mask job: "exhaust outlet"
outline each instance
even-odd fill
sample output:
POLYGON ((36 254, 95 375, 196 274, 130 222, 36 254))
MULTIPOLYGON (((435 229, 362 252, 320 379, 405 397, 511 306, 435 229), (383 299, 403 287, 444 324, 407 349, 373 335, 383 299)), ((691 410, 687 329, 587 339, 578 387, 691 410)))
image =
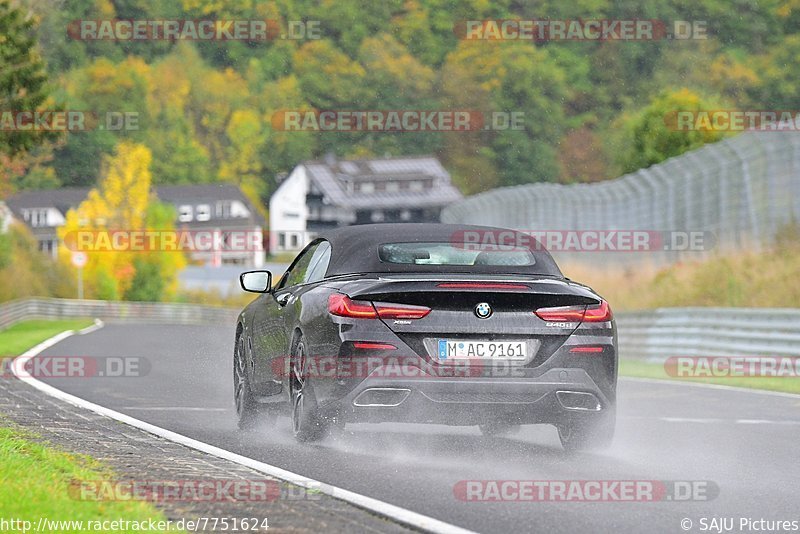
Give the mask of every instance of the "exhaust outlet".
POLYGON ((556 394, 558 401, 564 409, 586 411, 601 411, 601 405, 597 397, 593 393, 570 391, 557 391, 556 394))
POLYGON ((412 390, 405 388, 394 388, 384 387, 382 388, 369 388, 360 393, 353 401, 354 406, 365 407, 393 407, 398 406, 404 402, 410 394, 412 390))

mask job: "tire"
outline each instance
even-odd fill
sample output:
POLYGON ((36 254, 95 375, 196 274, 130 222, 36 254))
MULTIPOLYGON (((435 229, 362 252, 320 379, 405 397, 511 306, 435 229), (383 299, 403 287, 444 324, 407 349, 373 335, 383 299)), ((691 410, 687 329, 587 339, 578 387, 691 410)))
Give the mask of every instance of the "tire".
POLYGON ((608 448, 612 443, 615 431, 616 417, 615 407, 610 407, 605 414, 589 419, 570 420, 557 426, 560 441, 565 451, 572 452, 580 452, 601 451, 608 448))
POLYGON ((479 428, 483 436, 492 437, 502 437, 516 435, 520 430, 521 426, 517 424, 496 421, 479 425, 479 428))
POLYGON ((291 421, 293 435, 298 442, 311 442, 321 440, 327 433, 327 426, 325 421, 320 415, 312 383, 308 376, 307 355, 304 342, 301 336, 297 341, 292 360, 290 370, 289 384, 291 407, 291 421))
POLYGON ((255 400, 251 389, 247 371, 245 345, 244 338, 240 335, 237 339, 235 347, 233 372, 234 384, 234 402, 236 407, 237 425, 240 430, 252 430, 260 424, 267 422, 274 422, 275 416, 270 413, 255 400))

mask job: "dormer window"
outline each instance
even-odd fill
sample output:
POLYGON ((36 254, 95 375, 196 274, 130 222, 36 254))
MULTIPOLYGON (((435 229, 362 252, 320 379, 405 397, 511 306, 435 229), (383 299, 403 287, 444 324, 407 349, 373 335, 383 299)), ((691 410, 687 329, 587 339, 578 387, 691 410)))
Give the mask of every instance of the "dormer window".
POLYGON ((179 222, 191 222, 193 219, 193 210, 191 205, 180 205, 178 208, 178 218, 179 222))
POLYGON ((211 210, 210 205, 206 204, 201 204, 196 206, 196 221, 202 222, 209 221, 211 217, 211 210))

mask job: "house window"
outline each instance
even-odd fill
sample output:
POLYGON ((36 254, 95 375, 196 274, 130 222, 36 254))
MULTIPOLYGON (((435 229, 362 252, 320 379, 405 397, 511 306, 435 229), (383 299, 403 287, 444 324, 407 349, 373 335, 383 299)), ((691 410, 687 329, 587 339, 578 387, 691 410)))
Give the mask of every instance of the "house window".
POLYGON ((203 222, 205 221, 209 221, 211 217, 211 210, 209 204, 201 204, 196 207, 196 217, 197 221, 203 222))
POLYGON ((371 216, 371 220, 374 222, 382 222, 384 219, 384 215, 382 211, 377 210, 372 212, 371 216))
POLYGON ((360 188, 359 189, 361 193, 373 193, 375 189, 375 187, 374 183, 370 182, 364 182, 360 184, 360 188))
POLYGON ((278 235, 278 249, 282 250, 286 248, 286 234, 283 232, 279 232, 278 235))
POLYGON ((217 201, 215 208, 215 217, 219 219, 225 219, 229 218, 230 214, 230 201, 217 201))
POLYGON ((391 181, 393 182, 388 182, 386 186, 386 191, 389 192, 397 192, 399 189, 399 183, 395 181, 391 181))
POLYGON ((423 183, 419 181, 411 181, 409 185, 411 191, 422 191, 423 189, 423 183))
POLYGON ((191 222, 193 219, 193 211, 191 205, 180 205, 178 208, 178 214, 179 214, 178 218, 180 222, 191 222))
POLYGON ((47 225, 47 209, 33 209, 31 210, 26 210, 23 214, 23 218, 28 221, 31 227, 41 227, 47 225))
POLYGON ((292 233, 290 237, 291 248, 294 249, 298 248, 299 244, 299 241, 298 234, 294 233, 292 233))

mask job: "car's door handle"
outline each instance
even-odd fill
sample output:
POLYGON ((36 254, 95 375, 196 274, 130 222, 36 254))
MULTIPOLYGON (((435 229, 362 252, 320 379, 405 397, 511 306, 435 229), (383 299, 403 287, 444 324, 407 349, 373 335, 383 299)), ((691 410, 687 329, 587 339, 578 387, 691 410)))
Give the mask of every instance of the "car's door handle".
POLYGON ((280 306, 284 306, 288 303, 291 296, 291 294, 290 293, 287 293, 276 296, 276 300, 277 302, 280 306))

